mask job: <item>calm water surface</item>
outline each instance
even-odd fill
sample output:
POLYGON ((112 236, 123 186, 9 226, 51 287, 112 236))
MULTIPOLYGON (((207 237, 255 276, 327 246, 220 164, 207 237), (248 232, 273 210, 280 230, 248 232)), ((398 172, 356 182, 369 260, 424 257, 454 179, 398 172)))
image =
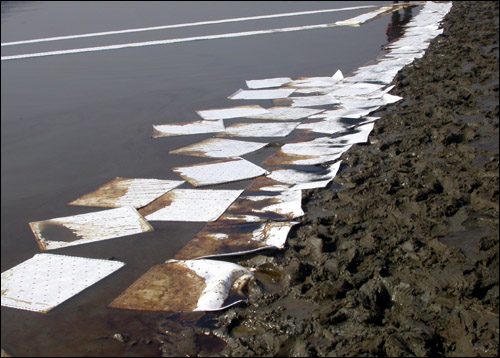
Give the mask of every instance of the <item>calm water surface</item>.
MULTIPOLYGON (((374 59, 397 28, 387 32, 391 19, 390 15, 356 28, 346 27, 164 45, 7 61, 1 61, 1 260, 2 273, 40 252, 28 222, 103 210, 98 208, 68 206, 67 203, 117 177, 138 178, 179 179, 171 167, 202 162, 201 158, 169 155, 168 151, 209 138, 211 134, 151 139, 152 125, 200 120, 195 111, 249 104, 271 107, 272 101, 230 101, 226 98, 240 88, 245 88, 245 80, 275 77, 332 76, 338 68, 345 74, 374 59)), ((154 222, 154 232, 50 251, 59 254, 104 259, 113 258, 126 263, 125 267, 45 314, 30 312, 2 307, 2 347, 15 356, 100 356, 121 355, 144 356, 157 354, 157 348, 139 341, 132 349, 110 337, 117 332, 136 336, 147 333, 164 314, 108 309, 108 304, 151 267, 173 257, 205 224, 201 223, 154 222)), ((379 1, 334 2, 39 2, 2 1, 2 43, 40 38, 232 18, 375 4, 382 5, 379 1)), ((2 47, 2 56, 117 44, 327 23, 350 18, 371 9, 349 11, 116 35, 2 47)), ((270 154, 263 151, 244 157, 258 164, 270 154)))

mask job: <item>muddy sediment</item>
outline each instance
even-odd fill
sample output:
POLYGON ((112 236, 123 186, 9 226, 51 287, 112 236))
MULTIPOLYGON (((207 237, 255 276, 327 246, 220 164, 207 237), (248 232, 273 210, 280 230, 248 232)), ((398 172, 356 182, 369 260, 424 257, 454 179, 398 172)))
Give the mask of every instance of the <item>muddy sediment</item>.
POLYGON ((498 111, 498 2, 456 2, 445 20, 443 34, 434 39, 425 56, 402 70, 394 80, 395 87, 390 93, 404 97, 403 101, 383 108, 374 114, 382 117, 376 123, 367 145, 356 145, 343 155, 341 169, 330 188, 305 191, 303 201, 306 215, 290 235, 287 249, 282 252, 244 258, 238 263, 257 269, 257 280, 250 285, 248 304, 226 310, 218 316, 217 328, 211 331, 228 344, 219 355, 242 356, 498 356, 499 330, 498 226, 499 222, 498 111))
POLYGON ((443 24, 444 32, 433 40, 425 55, 400 71, 394 80, 395 87, 390 93, 405 98, 400 102, 384 107, 371 115, 380 116, 366 145, 356 145, 343 155, 340 171, 329 188, 304 191, 303 207, 306 214, 290 234, 285 250, 246 256, 233 260, 244 266, 256 269, 256 280, 250 282, 248 303, 203 317, 205 327, 178 329, 179 340, 171 339, 161 347, 165 355, 180 354, 225 356, 499 356, 499 227, 498 36, 498 2, 455 2, 443 24))

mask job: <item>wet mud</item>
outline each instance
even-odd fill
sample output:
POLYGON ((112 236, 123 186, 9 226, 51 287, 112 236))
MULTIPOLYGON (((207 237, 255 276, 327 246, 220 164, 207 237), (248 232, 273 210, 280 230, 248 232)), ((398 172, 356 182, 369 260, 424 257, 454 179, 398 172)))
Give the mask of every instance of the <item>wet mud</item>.
POLYGON ((342 165, 333 183, 326 188, 304 191, 303 207, 306 214, 290 232, 285 250, 259 253, 231 259, 241 265, 254 268, 256 279, 248 284, 248 302, 215 314, 205 315, 194 325, 184 321, 165 321, 163 325, 176 325, 175 330, 164 328, 163 356, 194 355, 209 356, 499 356, 499 278, 498 57, 498 2, 455 2, 443 25, 444 33, 433 40, 425 56, 406 67, 396 76, 391 94, 404 97, 403 101, 382 108, 371 115, 380 116, 366 145, 355 145, 342 156, 342 165))

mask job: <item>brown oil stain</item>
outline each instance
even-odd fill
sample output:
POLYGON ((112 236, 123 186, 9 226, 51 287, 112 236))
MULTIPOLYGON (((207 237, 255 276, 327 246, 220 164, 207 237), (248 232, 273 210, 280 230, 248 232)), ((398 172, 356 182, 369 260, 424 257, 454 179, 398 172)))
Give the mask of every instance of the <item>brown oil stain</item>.
MULTIPOLYGON (((265 210, 270 206, 280 204, 279 197, 275 198, 273 197, 274 195, 278 196, 279 192, 273 192, 268 194, 269 198, 258 200, 251 200, 246 197, 239 197, 226 211, 220 218, 220 220, 226 220, 243 219, 247 216, 256 216, 263 220, 274 220, 279 221, 291 219, 293 218, 285 215, 270 211, 265 210)), ((255 193, 262 197, 262 193, 255 193)))
POLYGON ((207 157, 207 153, 201 149, 202 146, 206 146, 211 144, 212 143, 217 140, 214 138, 210 139, 208 139, 199 143, 195 143, 195 144, 180 148, 175 150, 169 151, 169 154, 176 154, 192 156, 203 157, 207 157))
POLYGON ((297 138, 295 142, 307 142, 315 139, 319 137, 323 137, 322 135, 315 133, 301 130, 297 132, 297 138))
MULTIPOLYGON (((240 137, 240 134, 238 133, 230 133, 226 131, 215 134, 217 135, 215 136, 219 138, 222 137, 240 137)), ((241 128, 246 126, 248 124, 246 123, 237 123, 230 126, 234 129, 237 128, 241 128)))
POLYGON ((269 246, 264 242, 259 242, 253 238, 253 233, 261 227, 262 223, 253 223, 237 222, 220 220, 216 222, 211 222, 190 241, 175 255, 174 259, 193 259, 213 255, 225 255, 233 253, 258 249, 269 246))
MULTIPOLYGON (((173 134, 162 132, 158 130, 153 126, 152 137, 153 138, 165 137, 174 136, 178 134, 173 134)), ((177 127, 183 127, 188 126, 193 124, 192 122, 190 123, 178 123, 174 125, 177 127)), ((196 122, 195 122, 193 123, 198 123, 196 122)))
POLYGON ((298 161, 303 160, 307 160, 320 158, 320 156, 310 155, 304 156, 306 155, 300 155, 286 154, 281 150, 277 152, 272 156, 262 163, 264 165, 279 165, 294 164, 298 161))
POLYGON ((126 195, 128 191, 128 187, 132 180, 119 177, 117 177, 109 182, 101 186, 96 190, 81 197, 67 204, 69 205, 78 206, 86 206, 109 207, 117 207, 116 202, 122 197, 126 195))
MULTIPOLYGON (((114 227, 108 226, 104 231, 102 226, 106 226, 104 221, 97 221, 97 224, 91 222, 83 223, 73 222, 64 220, 72 217, 54 219, 28 223, 31 229, 41 250, 47 250, 59 247, 60 243, 69 243, 81 240, 85 242, 91 242, 110 239, 116 237, 127 235, 134 233, 154 231, 154 228, 142 217, 137 213, 136 209, 130 208, 134 213, 137 218, 135 224, 114 224, 114 227), (106 234, 103 236, 103 230, 106 234), (130 228, 133 228, 131 233, 130 228), (49 245, 53 243, 56 245, 49 245)), ((122 208, 128 211, 130 209, 122 208)), ((112 209, 116 211, 121 209, 112 209)))
POLYGON ((150 137, 155 138, 163 137, 170 136, 162 132, 157 130, 157 129, 153 127, 152 136, 150 137))
POLYGON ((269 187, 277 185, 286 187, 290 187, 292 185, 284 183, 283 183, 267 177, 260 177, 255 179, 244 189, 247 191, 255 191, 255 192, 264 190, 262 189, 268 187, 269 187))
POLYGON ((202 293, 206 286, 205 279, 199 276, 193 271, 189 269, 181 262, 171 262, 163 264, 157 265, 153 267, 129 287, 117 298, 108 306, 112 308, 151 311, 191 311, 196 309, 198 301, 202 293))
POLYGON ((137 211, 144 217, 145 217, 163 208, 170 206, 175 201, 176 197, 175 191, 170 191, 156 199, 147 205, 137 211))

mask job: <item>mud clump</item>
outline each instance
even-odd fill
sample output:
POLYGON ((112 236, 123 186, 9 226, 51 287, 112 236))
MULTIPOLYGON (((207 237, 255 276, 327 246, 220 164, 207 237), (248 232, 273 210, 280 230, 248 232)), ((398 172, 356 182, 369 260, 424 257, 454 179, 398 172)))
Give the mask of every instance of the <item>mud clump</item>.
POLYGON ((403 101, 383 108, 372 115, 382 116, 376 123, 368 145, 356 145, 343 155, 341 168, 331 187, 304 192, 305 215, 289 236, 287 249, 276 254, 243 258, 237 263, 257 269, 257 280, 249 286, 250 296, 246 305, 231 308, 217 315, 216 327, 209 332, 226 342, 226 347, 216 354, 237 356, 499 356, 499 258, 498 77, 498 2, 455 2, 443 24, 444 32, 433 40, 425 56, 406 67, 396 76, 391 93, 404 97, 403 101))

